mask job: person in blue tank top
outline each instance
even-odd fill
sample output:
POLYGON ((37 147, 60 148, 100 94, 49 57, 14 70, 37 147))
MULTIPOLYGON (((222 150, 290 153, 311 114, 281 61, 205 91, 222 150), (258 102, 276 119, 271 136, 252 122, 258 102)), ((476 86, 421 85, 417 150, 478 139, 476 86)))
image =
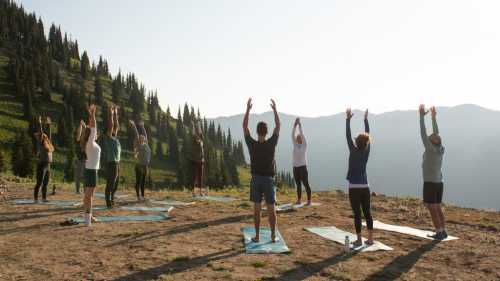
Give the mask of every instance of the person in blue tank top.
POLYGON ((368 238, 365 244, 369 245, 373 245, 373 221, 371 213, 370 198, 370 192, 368 178, 366 170, 371 148, 371 142, 368 118, 368 110, 365 111, 364 118, 365 132, 359 134, 353 142, 351 134, 350 122, 353 116, 353 113, 349 107, 346 111, 346 137, 349 150, 349 163, 347 177, 349 188, 349 196, 350 202, 354 215, 354 220, 357 237, 357 240, 352 244, 356 247, 363 245, 361 231, 362 226, 361 217, 361 210, 363 213, 366 221, 368 232, 368 238))
POLYGON ((105 197, 107 208, 111 209, 115 203, 114 198, 116 192, 118 188, 120 167, 121 145, 118 137, 119 127, 120 129, 118 118, 118 107, 110 105, 108 113, 107 132, 103 137, 103 141, 102 141, 106 171, 106 182, 105 197))

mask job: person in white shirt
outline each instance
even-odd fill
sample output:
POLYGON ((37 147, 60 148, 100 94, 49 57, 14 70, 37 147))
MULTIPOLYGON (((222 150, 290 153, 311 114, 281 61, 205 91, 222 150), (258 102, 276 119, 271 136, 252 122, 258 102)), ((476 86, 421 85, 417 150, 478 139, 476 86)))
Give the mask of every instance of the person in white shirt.
POLYGON ((293 154, 293 171, 294 179, 296 184, 297 192, 297 200, 296 204, 301 204, 302 190, 302 183, 306 189, 307 197, 307 205, 311 205, 311 190, 308 179, 307 160, 307 144, 306 139, 303 133, 302 126, 299 118, 297 118, 294 125, 292 132, 293 154), (296 134, 297 126, 299 129, 299 135, 296 134))
POLYGON ((96 142, 97 137, 96 118, 95 120, 96 106, 92 104, 88 109, 89 120, 88 121, 88 125, 85 129, 83 134, 82 141, 80 142, 82 151, 84 151, 85 157, 84 184, 85 187, 84 200, 85 222, 87 226, 91 226, 91 223, 96 221, 92 214, 92 200, 95 187, 97 186, 98 172, 100 165, 100 160, 101 148, 96 142))

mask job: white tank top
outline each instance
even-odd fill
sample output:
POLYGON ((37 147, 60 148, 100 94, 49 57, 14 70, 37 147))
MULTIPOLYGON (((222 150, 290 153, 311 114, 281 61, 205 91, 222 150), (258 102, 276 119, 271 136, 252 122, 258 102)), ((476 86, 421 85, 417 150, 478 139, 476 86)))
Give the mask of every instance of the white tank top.
POLYGON ((87 169, 91 169, 95 170, 99 169, 100 165, 100 160, 101 148, 96 142, 97 129, 95 127, 91 127, 90 130, 90 135, 85 148, 86 156, 87 158, 85 164, 85 168, 87 169))

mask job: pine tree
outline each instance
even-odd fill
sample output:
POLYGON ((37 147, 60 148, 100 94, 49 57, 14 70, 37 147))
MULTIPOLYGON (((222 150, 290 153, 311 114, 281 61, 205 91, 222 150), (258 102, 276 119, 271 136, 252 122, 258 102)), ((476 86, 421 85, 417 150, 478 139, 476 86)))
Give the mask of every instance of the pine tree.
POLYGON ((6 163, 3 151, 0 150, 0 173, 2 173, 6 171, 6 163))
POLYGON ((34 169, 34 161, 32 144, 29 138, 25 132, 20 132, 17 136, 14 145, 15 148, 12 155, 12 159, 11 163, 13 174, 22 177, 27 177, 33 175, 34 169))
POLYGON ((103 92, 103 88, 101 80, 98 75, 95 76, 94 89, 94 95, 96 104, 100 105, 102 106, 104 101, 103 92))
POLYGON ((86 51, 84 51, 84 52, 81 59, 80 66, 80 73, 83 78, 86 79, 88 78, 90 69, 90 61, 86 51))

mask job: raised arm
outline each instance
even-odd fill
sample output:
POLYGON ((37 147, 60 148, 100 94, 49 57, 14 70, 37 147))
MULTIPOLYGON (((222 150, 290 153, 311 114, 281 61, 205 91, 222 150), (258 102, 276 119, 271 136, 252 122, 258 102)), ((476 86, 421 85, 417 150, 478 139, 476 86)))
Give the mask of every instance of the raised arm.
POLYGON ((46 127, 45 132, 48 137, 48 139, 52 141, 52 136, 51 131, 52 133, 51 126, 51 121, 50 117, 47 116, 45 119, 45 123, 46 127))
POLYGON ((425 110, 425 106, 424 105, 420 105, 419 109, 420 121, 420 130, 421 138, 425 148, 432 146, 428 138, 426 130, 425 119, 425 115, 429 112, 425 110))
POLYGON ((274 135, 279 136, 280 129, 281 125, 279 115, 277 111, 275 100, 271 99, 271 107, 273 111, 274 115, 275 123, 274 135))
POLYGON ((90 135, 87 145, 92 142, 96 140, 97 132, 96 120, 95 116, 96 110, 96 105, 92 104, 88 109, 89 120, 88 121, 88 125, 90 128, 90 135))
POLYGON ((136 147, 139 141, 139 133, 134 121, 133 120, 129 120, 129 124, 131 129, 132 129, 133 138, 134 142, 134 147, 136 147))
POLYGON ((307 145, 307 141, 305 136, 303 132, 302 125, 299 119, 299 126, 298 124, 299 129, 299 133, 302 139, 303 144, 306 145, 307 145))
POLYGON ((110 105, 108 107, 107 125, 107 129, 106 133, 110 138, 113 134, 114 126, 114 118, 113 116, 114 112, 113 107, 114 106, 110 105))
POLYGON ((292 143, 295 144, 296 144, 296 131, 298 124, 298 117, 295 122, 293 127, 291 136, 292 138, 292 143))
POLYGON ((113 132, 112 132, 115 137, 117 137, 118 133, 120 128, 119 119, 118 107, 115 106, 114 108, 113 123, 113 132))
POLYGON ((80 123, 76 129, 75 141, 78 143, 79 142, 80 142, 82 132, 86 125, 85 124, 83 120, 81 120, 80 123))
POLYGON ((148 137, 147 132, 145 128, 144 122, 141 121, 139 124, 139 126, 141 130, 142 135, 145 137, 145 142, 148 143, 148 137))
POLYGON ((250 131, 248 127, 249 119, 249 114, 252 107, 252 100, 250 97, 247 102, 247 106, 245 115, 243 121, 243 127, 244 135, 246 136, 250 135, 250 131))
POLYGON ((437 112, 435 107, 434 106, 430 108, 432 119, 433 133, 437 135, 439 135, 439 130, 437 122, 437 112))
POLYGON ((369 125, 368 116, 369 113, 368 108, 365 112, 364 119, 365 132, 369 134, 370 133, 370 129, 369 125))
POLYGON ((355 147, 352 138, 350 123, 353 114, 350 108, 349 107, 346 111, 346 137, 349 150, 353 150, 355 147))

